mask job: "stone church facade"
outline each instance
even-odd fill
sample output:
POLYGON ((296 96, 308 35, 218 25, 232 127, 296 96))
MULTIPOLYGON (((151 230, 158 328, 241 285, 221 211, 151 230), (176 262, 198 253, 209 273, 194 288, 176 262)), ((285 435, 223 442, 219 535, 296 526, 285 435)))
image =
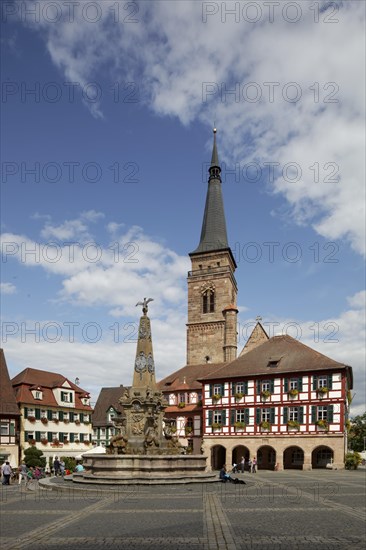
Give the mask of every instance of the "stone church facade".
POLYGON ((188 449, 194 452, 202 451, 208 456, 208 468, 219 469, 223 463, 230 464, 241 459, 257 457, 259 469, 307 469, 327 467, 343 468, 347 441, 346 423, 349 413, 349 397, 352 386, 352 368, 331 359, 287 336, 269 338, 259 321, 255 327, 244 348, 238 356, 237 343, 237 284, 235 278, 236 262, 228 244, 215 131, 214 141, 200 241, 198 247, 190 253, 191 265, 187 280, 188 288, 187 353, 186 365, 160 382, 159 386, 170 404, 165 413, 175 419, 177 432, 188 449))

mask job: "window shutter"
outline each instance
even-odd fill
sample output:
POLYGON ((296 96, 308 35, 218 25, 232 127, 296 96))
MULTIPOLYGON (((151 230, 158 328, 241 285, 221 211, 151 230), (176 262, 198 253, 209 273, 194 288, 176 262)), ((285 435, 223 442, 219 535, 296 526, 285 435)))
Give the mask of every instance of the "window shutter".
POLYGON ((29 438, 29 433, 30 432, 26 431, 24 433, 24 441, 27 442, 29 438))
POLYGON ((235 409, 231 409, 231 420, 230 422, 232 427, 234 425, 236 417, 236 411, 235 409))
POLYGON ((274 393, 274 379, 270 380, 270 392, 273 393, 274 393))
POLYGON ((300 393, 303 389, 303 384, 302 377, 298 378, 298 389, 300 393))
POLYGON ((65 434, 63 432, 59 432, 59 441, 62 443, 64 439, 65 434))
POLYGON ((24 418, 28 418, 28 408, 26 407, 24 407, 24 418))
POLYGON ((271 424, 275 423, 275 409, 276 408, 272 407, 270 409, 270 422, 271 424))
POLYGON ((84 413, 80 413, 80 422, 84 422, 84 413))
POLYGON ((314 375, 313 378, 313 390, 316 390, 317 389, 317 385, 318 377, 314 375))
POLYGON ((225 394, 225 384, 221 384, 221 395, 224 396, 225 394))
POLYGON ((208 412, 208 425, 210 426, 212 425, 213 417, 213 412, 214 411, 210 410, 208 412))
POLYGON ((65 392, 63 391, 61 391, 61 401, 65 401, 65 392))
POLYGON ((317 408, 316 406, 312 406, 311 409, 311 422, 314 424, 316 422, 317 418, 317 408))
POLYGON ((235 391, 235 384, 232 382, 230 382, 230 389, 231 395, 234 395, 235 391))
POLYGON ((73 394, 71 391, 69 395, 70 397, 70 401, 72 404, 73 400, 73 394))
POLYGON ((52 410, 47 410, 47 419, 51 421, 52 421, 53 416, 52 415, 52 410))
POLYGON ((62 421, 63 421, 64 416, 64 412, 63 411, 59 411, 59 420, 62 421))
POLYGON ((288 392, 289 386, 288 382, 288 378, 285 378, 283 382, 284 386, 284 392, 288 392))
POLYGON ((257 394, 260 394, 260 386, 261 388, 260 384, 260 380, 257 380, 256 383, 256 390, 257 394))
POLYGON ((244 421, 246 425, 247 423, 247 426, 250 422, 249 408, 245 408, 244 411, 244 421))
POLYGON ((82 432, 80 435, 80 442, 84 442, 84 435, 82 432))
POLYGON ((48 442, 52 442, 53 438, 52 436, 52 432, 47 432, 47 438, 48 442))
POLYGON ((256 408, 256 423, 259 424, 261 420, 261 410, 260 408, 256 408))
POLYGON ((226 425, 226 410, 222 410, 221 417, 222 421, 222 425, 226 425))
POLYGON ((332 423, 333 421, 333 405, 329 405, 327 408, 327 419, 328 423, 332 423))
POLYGON ((209 397, 212 397, 213 393, 213 386, 211 383, 209 386, 209 397))
POLYGON ((244 394, 247 395, 248 393, 248 381, 244 381, 244 394))
POLYGON ((299 407, 299 412, 298 416, 299 420, 299 423, 302 424, 304 423, 304 410, 303 412, 304 407, 302 406, 299 407))
POLYGON ((35 411, 35 418, 39 420, 41 417, 41 413, 40 409, 36 408, 35 411))
POLYGON ((41 438, 40 432, 38 431, 36 431, 35 434, 35 438, 36 442, 40 442, 41 438))
POLYGON ((74 433, 70 433, 70 443, 73 443, 74 441, 74 433))
POLYGON ((332 375, 328 375, 327 379, 328 377, 327 385, 328 389, 332 389, 332 375))
POLYGON ((288 407, 284 407, 283 410, 283 424, 286 424, 288 420, 288 407))
POLYGON ((74 422, 74 412, 70 412, 69 414, 69 418, 70 422, 74 422))

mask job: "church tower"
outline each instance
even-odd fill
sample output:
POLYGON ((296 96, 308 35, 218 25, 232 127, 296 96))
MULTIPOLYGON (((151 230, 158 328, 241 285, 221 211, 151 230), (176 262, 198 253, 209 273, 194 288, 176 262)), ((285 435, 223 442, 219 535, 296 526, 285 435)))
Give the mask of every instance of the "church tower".
POLYGON ((237 266, 231 250, 228 244, 225 218, 222 195, 221 169, 219 165, 216 140, 216 129, 214 129, 214 139, 211 163, 209 170, 208 187, 200 241, 198 246, 190 255, 192 268, 188 275, 187 364, 218 363, 235 360, 237 353, 237 284, 234 276, 234 272, 237 266))

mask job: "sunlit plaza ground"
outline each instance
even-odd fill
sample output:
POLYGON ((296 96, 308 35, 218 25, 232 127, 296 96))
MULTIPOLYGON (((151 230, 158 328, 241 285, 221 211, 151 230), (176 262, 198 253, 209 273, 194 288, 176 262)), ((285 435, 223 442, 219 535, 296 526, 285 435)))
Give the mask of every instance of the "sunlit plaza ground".
POLYGON ((308 472, 289 470, 279 472, 261 471, 256 474, 237 474, 246 481, 246 485, 223 484, 219 483, 175 486, 113 486, 100 488, 90 487, 77 488, 71 482, 54 478, 48 479, 49 489, 28 490, 15 484, 1 489, 1 537, 0 546, 2 550, 27 548, 38 549, 78 548, 92 550, 101 548, 158 549, 277 549, 356 549, 365 547, 365 468, 354 471, 315 470, 308 472))

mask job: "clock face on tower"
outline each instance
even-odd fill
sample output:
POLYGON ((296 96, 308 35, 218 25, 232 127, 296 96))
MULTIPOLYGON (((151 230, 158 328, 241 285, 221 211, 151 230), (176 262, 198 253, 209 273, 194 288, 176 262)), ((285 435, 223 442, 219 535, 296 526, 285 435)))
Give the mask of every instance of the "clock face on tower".
POLYGON ((135 371, 141 374, 146 370, 147 364, 147 360, 145 355, 144 352, 141 351, 139 355, 136 359, 135 362, 135 371))

